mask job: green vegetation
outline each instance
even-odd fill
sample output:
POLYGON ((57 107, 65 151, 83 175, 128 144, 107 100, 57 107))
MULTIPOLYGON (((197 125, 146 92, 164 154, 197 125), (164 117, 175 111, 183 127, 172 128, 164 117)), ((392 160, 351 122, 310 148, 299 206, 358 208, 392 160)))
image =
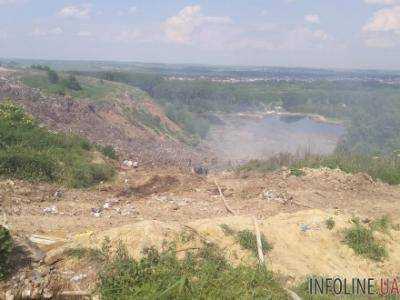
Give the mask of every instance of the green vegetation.
MULTIPOLYGON (((263 82, 231 83, 213 82, 202 80, 168 80, 156 74, 146 73, 108 71, 106 72, 87 72, 82 74, 120 82, 139 87, 147 92, 155 99, 168 108, 172 117, 184 126, 189 114, 191 119, 195 120, 204 118, 203 113, 224 112, 232 112, 246 110, 259 110, 264 108, 281 106, 288 111, 293 112, 321 114, 329 118, 343 121, 346 125, 347 133, 341 148, 347 151, 370 155, 377 153, 386 155, 400 149, 400 134, 398 130, 400 123, 400 103, 399 98, 400 86, 367 82, 345 81, 338 82, 332 81, 296 82, 273 81, 263 82)), ((204 136, 205 127, 201 129, 199 136, 204 136)), ((302 72, 306 74, 307 70, 300 70, 302 72)))
POLYGON ((333 229, 335 225, 335 221, 333 217, 329 217, 325 222, 325 224, 327 228, 327 229, 331 230, 333 229))
POLYGON ((146 107, 133 108, 129 107, 124 107, 124 113, 125 117, 134 125, 142 128, 147 128, 157 133, 162 133, 172 138, 178 138, 176 133, 171 131, 163 122, 162 124, 160 117, 157 116, 150 113, 146 107))
POLYGON ((4 278, 8 273, 8 263, 11 253, 13 245, 12 239, 9 230, 4 227, 0 225, 0 280, 4 278))
POLYGON ((185 131, 199 139, 201 138, 205 138, 210 129, 210 123, 208 119, 202 115, 191 112, 184 105, 180 106, 172 104, 165 104, 167 117, 175 122, 181 126, 185 131))
POLYGON ((101 181, 105 181, 113 177, 115 170, 110 164, 96 164, 90 162, 92 156, 91 151, 94 147, 86 140, 77 136, 50 132, 45 128, 40 127, 37 122, 30 117, 26 115, 23 109, 9 101, 0 104, 0 175, 11 178, 25 179, 31 181, 38 181, 59 182, 74 187, 88 187, 101 181))
POLYGON ((54 70, 50 70, 50 68, 47 72, 49 82, 52 84, 57 84, 59 81, 59 77, 57 73, 54 70))
POLYGON ((35 70, 46 71, 46 73, 42 72, 27 72, 22 74, 21 79, 23 83, 30 87, 39 89, 47 94, 69 95, 77 99, 82 99, 86 98, 98 102, 104 101, 105 99, 112 100, 120 90, 119 84, 114 84, 102 82, 94 79, 91 80, 86 78, 77 78, 76 76, 63 73, 58 73, 43 66, 44 69, 40 69, 34 68, 35 70))
POLYGON ((356 254, 360 255, 373 260, 377 261, 381 261, 388 256, 386 247, 379 242, 375 239, 373 234, 374 230, 372 228, 368 228, 364 226, 357 220, 353 220, 353 226, 345 231, 345 243, 354 250, 356 254))
MULTIPOLYGON (((324 80, 309 82, 262 81, 235 83, 200 80, 168 80, 161 74, 174 74, 177 70, 171 73, 164 67, 151 67, 150 69, 161 73, 152 73, 142 66, 136 66, 135 70, 147 70, 142 72, 116 71, 78 72, 74 73, 123 83, 143 89, 164 107, 168 117, 177 123, 197 141, 206 136, 215 118, 214 112, 233 112, 245 110, 260 110, 279 107, 291 112, 310 113, 320 114, 332 119, 341 120, 346 126, 346 135, 340 144, 335 155, 311 161, 304 161, 303 165, 311 164, 338 168, 351 173, 367 170, 373 178, 394 184, 400 183, 399 153, 400 149, 400 97, 400 86, 379 83, 350 81, 330 81, 324 80)), ((101 99, 111 88, 110 83, 95 84, 81 83, 83 77, 78 78, 82 89, 78 91, 63 84, 63 74, 57 84, 50 84, 48 76, 36 76, 22 78, 28 85, 55 92, 67 93, 75 96, 101 99)), ((260 74, 272 75, 279 70, 239 71, 239 70, 220 71, 229 76, 246 76, 260 74)), ((150 118, 143 112, 137 111, 135 116, 147 122, 145 126, 162 131, 162 127, 156 118, 150 118)), ((183 71, 189 74, 205 73, 212 74, 218 71, 205 68, 195 69, 188 68, 183 71)), ((308 75, 308 70, 280 70, 282 72, 308 75)), ((36 69, 48 71, 48 66, 32 66, 36 69)), ((321 72, 317 70, 315 73, 318 79, 321 72)), ((265 168, 276 168, 273 164, 265 168)))
POLYGON ((160 253, 153 248, 145 249, 143 259, 135 260, 129 257, 125 248, 121 244, 114 255, 107 255, 103 268, 99 275, 100 283, 99 290, 102 298, 107 299, 239 299, 287 299, 286 293, 275 279, 272 273, 263 268, 255 268, 244 266, 235 267, 228 263, 222 255, 220 250, 213 246, 208 245, 196 251, 189 251, 183 260, 178 260, 174 248, 160 253))
POLYGON ((396 155, 390 156, 374 157, 372 158, 367 155, 349 153, 342 151, 337 151, 333 154, 324 156, 307 154, 304 157, 300 157, 288 154, 281 154, 266 160, 253 160, 237 168, 236 171, 241 172, 247 172, 251 171, 262 172, 268 172, 276 170, 282 167, 288 167, 291 169, 299 170, 303 168, 317 168, 326 167, 332 169, 339 169, 347 173, 351 173, 353 174, 361 172, 369 174, 373 180, 379 180, 391 184, 400 184, 400 157, 396 155))
POLYGON ((305 173, 305 172, 298 168, 294 167, 292 168, 290 168, 290 175, 297 176, 295 177, 300 177, 306 174, 305 173))
POLYGON ((253 159, 246 163, 239 166, 235 169, 238 172, 252 172, 266 173, 277 170, 284 166, 286 167, 291 165, 296 159, 295 156, 288 153, 280 153, 266 160, 253 159))
POLYGON ((109 145, 104 147, 100 146, 100 150, 103 155, 112 159, 117 159, 118 157, 118 156, 113 146, 109 145))
POLYGON ((82 88, 80 84, 77 80, 75 76, 71 75, 66 79, 64 79, 64 81, 63 85, 67 88, 71 90, 78 91, 82 90, 82 88))
POLYGON ((380 218, 373 221, 371 225, 371 229, 374 231, 380 231, 384 233, 388 233, 391 228, 391 222, 388 216, 386 215, 380 218))
POLYGON ((64 254, 68 257, 74 258, 78 260, 82 260, 85 259, 91 262, 96 262, 100 263, 104 261, 105 258, 102 251, 95 249, 79 247, 80 248, 76 248, 65 250, 64 254))
MULTIPOLYGON (((257 257, 258 253, 257 248, 257 242, 255 234, 249 230, 245 230, 237 231, 233 230, 232 228, 225 224, 221 224, 220 226, 223 231, 226 235, 233 236, 238 243, 240 244, 243 249, 249 250, 257 257)), ((272 246, 269 244, 264 235, 265 234, 261 234, 261 242, 263 253, 265 253, 272 250, 272 246)))

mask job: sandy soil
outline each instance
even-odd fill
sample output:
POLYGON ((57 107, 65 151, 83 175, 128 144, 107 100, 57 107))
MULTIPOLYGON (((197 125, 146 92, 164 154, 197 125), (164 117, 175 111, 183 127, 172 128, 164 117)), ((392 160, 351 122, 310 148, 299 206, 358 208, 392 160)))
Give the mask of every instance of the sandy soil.
POLYGON ((387 214, 395 223, 400 215, 400 187, 375 182, 365 174, 348 175, 338 170, 319 170, 305 169, 305 175, 301 177, 291 176, 287 169, 268 174, 220 172, 203 177, 194 175, 176 168, 140 168, 136 170, 121 171, 114 182, 103 184, 89 190, 73 190, 49 184, 33 184, 21 181, 0 181, 1 211, 4 216, 2 222, 9 226, 20 245, 26 245, 25 241, 36 237, 52 239, 56 242, 51 245, 28 243, 32 247, 45 253, 44 263, 27 264, 20 266, 15 276, 0 288, 6 290, 24 282, 24 286, 31 284, 30 278, 39 270, 49 278, 48 272, 57 270, 69 284, 66 289, 90 289, 95 282, 97 267, 66 259, 63 255, 64 249, 79 246, 98 247, 105 236, 110 236, 115 244, 121 239, 125 242, 133 255, 139 256, 144 246, 155 245, 162 248, 163 241, 176 239, 188 224, 226 249, 229 244, 228 258, 234 262, 254 263, 250 254, 245 252, 228 237, 224 236, 219 226, 225 223, 239 229, 253 229, 253 216, 260 220, 261 229, 275 247, 267 258, 269 266, 281 276, 288 285, 302 281, 306 275, 314 274, 371 275, 393 275, 400 266, 399 232, 393 231, 389 240, 389 259, 381 264, 368 261, 355 255, 353 251, 342 243, 341 230, 349 226, 348 220, 353 216, 358 216, 363 220, 370 220, 387 214), (329 216, 333 216, 338 224, 334 231, 327 231, 323 224, 329 216), (221 187, 227 203, 234 212, 235 216, 228 212, 219 194, 216 183, 221 187), (86 275, 78 283, 70 284, 73 277, 82 273, 86 275), (300 229, 303 223, 312 228, 305 233, 300 229))

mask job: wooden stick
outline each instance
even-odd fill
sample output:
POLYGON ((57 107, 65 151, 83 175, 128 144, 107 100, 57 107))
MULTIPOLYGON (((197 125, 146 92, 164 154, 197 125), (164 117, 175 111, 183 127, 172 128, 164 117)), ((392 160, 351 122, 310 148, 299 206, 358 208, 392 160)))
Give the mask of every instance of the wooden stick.
POLYGON ((261 237, 258 225, 258 222, 256 218, 254 216, 253 218, 255 229, 255 231, 257 243, 257 247, 259 262, 261 266, 265 266, 265 262, 264 257, 262 246, 261 237))
POLYGON ((226 201, 226 199, 220 187, 217 182, 218 181, 214 181, 215 185, 216 185, 219 192, 220 196, 227 211, 233 215, 235 215, 235 213, 228 205, 226 201))

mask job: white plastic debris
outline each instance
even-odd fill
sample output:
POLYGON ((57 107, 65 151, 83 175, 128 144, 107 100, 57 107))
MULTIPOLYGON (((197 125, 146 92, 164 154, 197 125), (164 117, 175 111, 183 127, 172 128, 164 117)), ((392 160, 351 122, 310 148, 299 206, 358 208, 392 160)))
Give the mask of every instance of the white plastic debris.
POLYGON ((132 167, 133 165, 133 161, 131 160, 124 160, 122 164, 127 167, 132 167))
POLYGON ((112 208, 115 204, 118 204, 120 200, 117 198, 110 198, 112 199, 107 199, 105 203, 103 205, 103 209, 108 209, 112 208))
POLYGON ((47 207, 43 209, 43 212, 49 214, 57 214, 58 212, 57 207, 53 205, 54 206, 47 207))
POLYGON ((29 239, 32 243, 44 245, 50 245, 54 244, 58 242, 64 241, 63 239, 51 237, 39 235, 31 235, 29 238, 29 239))
POLYGON ((71 282, 78 283, 83 280, 83 279, 87 277, 87 275, 85 274, 80 274, 73 276, 70 280, 71 282))
POLYGON ((101 209, 97 208, 92 208, 91 210, 91 214, 95 217, 97 218, 101 216, 101 209))

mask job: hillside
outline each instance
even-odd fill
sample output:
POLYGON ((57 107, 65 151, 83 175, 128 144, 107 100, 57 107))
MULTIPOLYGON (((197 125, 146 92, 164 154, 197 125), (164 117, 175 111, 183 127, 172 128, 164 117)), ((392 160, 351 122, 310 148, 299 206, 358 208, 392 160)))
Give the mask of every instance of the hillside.
MULTIPOLYGON (((104 299, 133 298, 163 298, 174 299, 211 298, 246 298, 297 299, 305 295, 304 284, 308 276, 373 277, 377 278, 392 276, 400 266, 399 227, 398 219, 400 215, 399 159, 396 153, 389 157, 373 157, 339 152, 323 155, 308 154, 303 156, 281 153, 268 159, 264 156, 229 169, 211 156, 191 146, 200 135, 186 125, 193 125, 194 115, 154 100, 145 92, 126 84, 61 72, 56 73, 47 67, 36 66, 29 69, 0 69, 0 116, 0 215, 0 292, 27 298, 100 295, 104 299), (189 171, 189 162, 197 163, 201 161, 211 167, 209 174, 189 171), (138 167, 124 165, 125 158, 139 161, 138 167), (179 122, 175 122, 167 116, 173 113, 179 122), (260 258, 264 258, 266 267, 260 267, 260 258)), ((245 147, 255 148, 256 144, 244 138, 247 133, 261 140, 249 130, 241 131, 233 126, 231 131, 240 137, 232 142, 231 148, 243 154, 245 147)), ((232 160, 232 154, 221 154, 221 162, 232 160)), ((216 122, 228 127, 227 119, 220 117, 216 122)), ((212 118, 202 112, 195 112, 200 119, 212 118)), ((259 143, 272 145, 274 140, 265 138, 259 143)), ((222 130, 216 140, 222 141, 227 132, 222 130)), ((291 138, 287 130, 280 135, 291 138)), ((231 125, 243 124, 234 119, 231 125)), ((214 147, 208 145, 210 154, 214 147)), ((283 149, 280 141, 277 149, 283 149)))
POLYGON ((77 82, 82 88, 75 90, 63 87, 63 81, 69 75, 60 73, 60 82, 51 84, 45 71, 28 69, 24 70, 8 70, 3 68, 0 72, 0 99, 11 99, 24 107, 26 111, 38 119, 52 130, 64 132, 72 132, 87 138, 92 142, 101 144, 105 146, 109 144, 119 151, 134 159, 141 161, 165 160, 164 161, 181 159, 192 156, 185 144, 190 142, 190 138, 182 131, 178 125, 165 116, 164 112, 144 91, 122 84, 85 77, 77 77, 77 82))

